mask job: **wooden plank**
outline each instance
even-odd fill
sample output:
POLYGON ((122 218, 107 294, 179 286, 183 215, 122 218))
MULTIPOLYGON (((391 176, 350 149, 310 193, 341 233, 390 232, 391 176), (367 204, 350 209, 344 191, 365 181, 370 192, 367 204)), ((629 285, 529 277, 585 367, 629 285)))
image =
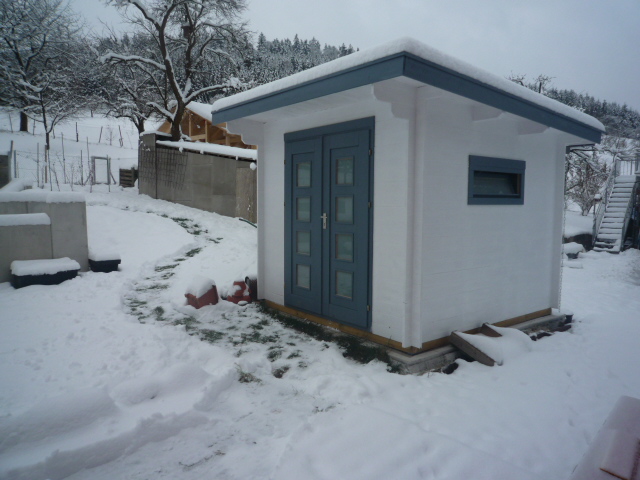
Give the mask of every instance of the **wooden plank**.
MULTIPOLYGON (((263 300, 264 303, 271 308, 293 316, 311 321, 373 342, 411 355, 422 353, 427 351, 446 346, 450 344, 450 337, 444 337, 428 341, 423 343, 420 348, 414 347, 403 347, 401 342, 387 338, 359 329, 341 324, 334 321, 275 303, 268 300, 263 300)), ((520 316, 494 323, 494 325, 502 327, 509 327, 530 320, 552 314, 551 313, 552 308, 548 308, 520 316)), ((465 331, 464 333, 475 334, 480 332, 481 327, 465 331)))
POLYGON ((450 343, 477 361, 488 366, 494 366, 496 362, 494 359, 474 345, 470 343, 457 332, 452 332, 449 338, 450 343))

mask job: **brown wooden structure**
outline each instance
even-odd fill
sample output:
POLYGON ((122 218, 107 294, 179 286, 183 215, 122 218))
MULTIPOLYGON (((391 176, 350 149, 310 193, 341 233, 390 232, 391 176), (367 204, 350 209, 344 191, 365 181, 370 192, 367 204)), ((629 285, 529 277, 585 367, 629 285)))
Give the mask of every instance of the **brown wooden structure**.
MULTIPOLYGON (((256 146, 248 145, 243 142, 240 135, 230 134, 226 128, 226 123, 212 124, 210 111, 211 105, 194 102, 191 102, 187 107, 181 123, 182 132, 190 137, 195 142, 202 142, 229 146, 248 149, 256 149, 256 146)), ((164 133, 170 133, 171 129, 171 124, 166 120, 157 130, 164 133)))

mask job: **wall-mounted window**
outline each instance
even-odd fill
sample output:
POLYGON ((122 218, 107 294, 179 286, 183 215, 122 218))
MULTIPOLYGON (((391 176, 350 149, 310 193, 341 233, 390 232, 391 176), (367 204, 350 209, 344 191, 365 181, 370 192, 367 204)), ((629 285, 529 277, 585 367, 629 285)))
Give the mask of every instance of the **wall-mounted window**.
POLYGON ((468 204, 485 205, 520 205, 524 203, 524 192, 525 162, 520 160, 513 160, 489 157, 475 156, 469 156, 468 199, 468 204))

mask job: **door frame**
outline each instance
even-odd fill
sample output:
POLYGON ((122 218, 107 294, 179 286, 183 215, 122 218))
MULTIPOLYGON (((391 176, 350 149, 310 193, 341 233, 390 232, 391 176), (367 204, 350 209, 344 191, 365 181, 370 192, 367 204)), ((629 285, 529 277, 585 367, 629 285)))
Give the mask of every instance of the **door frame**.
MULTIPOLYGON (((285 306, 289 306, 342 324, 349 325, 348 323, 326 316, 319 312, 304 309, 297 306, 288 305, 287 296, 292 294, 293 281, 291 267, 292 261, 290 248, 292 244, 292 221, 291 214, 293 206, 289 204, 292 197, 293 165, 286 160, 290 157, 288 144, 299 141, 319 139, 321 147, 320 157, 323 161, 324 155, 322 147, 324 137, 333 134, 348 133, 354 131, 369 130, 369 178, 368 193, 369 197, 368 222, 367 297, 366 331, 371 331, 372 315, 371 308, 372 298, 373 248, 374 166, 375 124, 375 117, 367 117, 365 118, 286 133, 284 135, 285 167, 284 244, 284 264, 285 272, 284 298, 285 306)), ((362 328, 351 325, 355 328, 362 328)))

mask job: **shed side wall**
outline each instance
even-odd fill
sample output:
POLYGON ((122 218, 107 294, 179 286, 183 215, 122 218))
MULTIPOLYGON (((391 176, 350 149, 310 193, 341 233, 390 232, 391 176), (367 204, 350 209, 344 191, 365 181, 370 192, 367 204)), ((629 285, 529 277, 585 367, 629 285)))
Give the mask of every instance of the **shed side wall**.
POLYGON ((559 186, 563 177, 557 178, 565 157, 558 155, 558 133, 552 130, 536 134, 518 135, 518 125, 522 120, 510 115, 479 121, 472 121, 470 104, 442 97, 426 100, 426 124, 422 138, 425 154, 424 187, 426 204, 422 232, 424 248, 422 262, 422 324, 423 342, 448 336, 452 330, 465 330, 556 306, 559 251, 555 253, 561 234, 556 210, 559 186), (468 155, 488 156, 526 161, 524 205, 467 205, 468 155))

